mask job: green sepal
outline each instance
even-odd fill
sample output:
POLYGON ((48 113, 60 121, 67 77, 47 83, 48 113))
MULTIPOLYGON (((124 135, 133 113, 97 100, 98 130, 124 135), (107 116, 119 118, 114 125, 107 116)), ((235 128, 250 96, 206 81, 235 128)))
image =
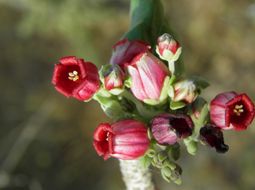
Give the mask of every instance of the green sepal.
POLYGON ((150 105, 155 106, 153 105, 158 105, 160 102, 157 100, 148 99, 144 99, 143 102, 150 105))
POLYGON ((153 135, 150 128, 148 128, 147 131, 147 135, 150 140, 153 139, 153 135))
POLYGON ((131 76, 128 76, 124 82, 124 86, 128 87, 126 88, 131 88, 132 83, 132 79, 131 76))
POLYGON ((151 158, 153 158, 156 154, 156 153, 154 149, 149 149, 146 153, 147 156, 151 158))
POLYGON ((168 167, 172 170, 174 170, 176 168, 176 164, 168 159, 166 160, 164 160, 163 165, 163 167, 168 167))
POLYGON ((109 90, 110 93, 117 96, 118 95, 120 95, 124 90, 124 88, 117 88, 109 90))
POLYGON ((168 92, 170 85, 170 78, 171 77, 167 76, 164 81, 160 96, 159 100, 160 102, 164 102, 168 96, 168 92))
POLYGON ((161 174, 164 180, 168 181, 166 182, 171 182, 171 181, 170 178, 171 180, 170 176, 171 178, 172 173, 171 169, 167 167, 165 167, 161 169, 161 174))
POLYGON ((182 172, 182 168, 178 165, 175 166, 177 167, 173 170, 171 175, 170 178, 173 182, 179 185, 182 183, 181 176, 182 172))
MULTIPOLYGON (((168 177, 167 175, 169 171, 169 168, 165 169, 166 168, 162 168, 161 171, 161 175, 165 181, 169 182, 168 183, 172 182, 170 180, 170 176, 168 177)), ((170 170, 170 172, 171 172, 171 171, 170 170)))
POLYGON ((157 155, 158 157, 158 161, 161 163, 166 159, 168 158, 167 154, 163 151, 161 152, 157 155))
POLYGON ((186 106, 186 104, 185 103, 181 101, 177 102, 171 101, 170 104, 170 108, 171 110, 175 110, 180 109, 186 106))

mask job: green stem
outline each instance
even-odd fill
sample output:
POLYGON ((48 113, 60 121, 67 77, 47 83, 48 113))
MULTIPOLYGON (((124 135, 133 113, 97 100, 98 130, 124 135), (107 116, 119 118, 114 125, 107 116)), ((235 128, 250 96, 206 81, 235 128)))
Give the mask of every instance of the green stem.
POLYGON ((154 116, 160 113, 161 112, 151 108, 143 103, 139 100, 134 97, 128 90, 126 90, 120 95, 124 97, 135 104, 136 105, 136 109, 138 113, 141 118, 145 118, 146 121, 150 121, 154 116))

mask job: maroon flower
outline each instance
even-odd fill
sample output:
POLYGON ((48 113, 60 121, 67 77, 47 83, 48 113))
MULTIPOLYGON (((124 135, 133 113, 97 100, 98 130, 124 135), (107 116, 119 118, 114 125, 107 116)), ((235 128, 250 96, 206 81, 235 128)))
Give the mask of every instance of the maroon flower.
POLYGON ((191 135, 194 127, 194 125, 190 117, 191 116, 180 114, 163 114, 154 118, 151 123, 152 133, 154 137, 160 145, 161 144, 174 144, 177 142, 178 138, 185 138, 191 135))
POLYGON ((142 41, 136 40, 130 41, 127 39, 123 39, 115 44, 113 47, 113 51, 112 56, 110 62, 112 64, 117 64, 121 66, 123 68, 125 64, 130 63, 135 56, 150 49, 151 47, 146 43, 142 41))
POLYGON ((107 123, 103 123, 99 125, 96 129, 94 133, 94 140, 93 145, 99 156, 103 156, 105 160, 110 157, 114 157, 120 159, 126 160, 130 160, 135 159, 143 155, 147 150, 149 146, 149 140, 147 136, 147 131, 146 126, 142 123, 138 121, 128 119, 130 120, 125 120, 119 121, 111 125, 107 123))
POLYGON ((200 136, 201 140, 210 146, 215 148, 217 152, 222 153, 223 153, 227 152, 229 148, 228 145, 225 144, 224 141, 223 133, 222 133, 221 129, 212 124, 207 124, 207 125, 201 128, 200 131, 200 136))
POLYGON ((210 107, 210 111, 211 121, 218 127, 225 129, 231 129, 233 128, 237 130, 244 130, 250 125, 254 118, 255 113, 254 106, 253 102, 251 100, 246 94, 242 93, 243 94, 238 94, 235 92, 227 92, 217 95, 211 102, 210 107))
POLYGON ((100 84, 98 72, 97 67, 93 64, 89 62, 86 62, 82 59, 78 59, 74 56, 67 56, 69 57, 64 57, 60 59, 58 64, 55 65, 52 81, 52 82, 55 86, 56 90, 67 97, 73 97, 77 99, 82 101, 89 100, 95 93, 99 88, 100 84))

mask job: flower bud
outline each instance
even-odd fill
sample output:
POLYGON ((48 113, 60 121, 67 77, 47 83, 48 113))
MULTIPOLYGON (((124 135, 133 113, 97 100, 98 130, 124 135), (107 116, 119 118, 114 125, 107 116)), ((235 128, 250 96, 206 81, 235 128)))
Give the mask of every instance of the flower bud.
POLYGON ((99 156, 103 156, 105 160, 111 157, 114 157, 119 159, 128 160, 136 159, 141 156, 143 156, 149 147, 149 140, 147 136, 147 129, 145 125, 139 121, 129 119, 125 120, 119 121, 111 125, 107 123, 103 123, 99 125, 96 129, 94 133, 94 140, 93 145, 99 156))
POLYGON ((151 104, 157 104, 161 102, 166 100, 167 96, 167 90, 165 89, 169 87, 168 82, 169 80, 169 72, 166 66, 157 58, 149 52, 145 52, 140 54, 132 60, 131 64, 127 65, 128 72, 131 77, 131 90, 135 97, 140 100, 146 103, 151 104))
POLYGON ((156 47, 156 51, 160 58, 169 62, 175 62, 179 57, 181 53, 182 49, 179 44, 176 40, 174 40, 172 36, 166 33, 162 35, 158 38, 158 43, 156 47))
POLYGON ((110 63, 114 65, 115 64, 116 64, 123 68, 125 64, 130 63, 135 56, 150 49, 151 47, 146 43, 142 41, 136 40, 130 41, 127 39, 123 39, 115 44, 113 47, 113 51, 112 56, 110 60, 110 63))
POLYGON ((100 82, 97 67, 93 64, 89 62, 86 62, 82 59, 78 59, 74 56, 70 56, 68 57, 64 57, 60 59, 58 64, 55 65, 52 81, 52 82, 55 86, 55 89, 67 97, 73 97, 77 99, 82 101, 86 101, 90 99, 96 93, 100 86, 100 82))
POLYGON ((171 145, 176 143, 180 138, 185 138, 191 135, 194 127, 194 125, 191 119, 188 115, 178 114, 163 114, 154 118, 151 123, 152 132, 154 137, 159 144, 167 144, 171 145))
POLYGON ((182 101, 186 103, 191 103, 197 98, 198 94, 197 89, 193 81, 191 80, 182 80, 184 81, 180 81, 174 84, 173 88, 170 88, 169 91, 169 96, 171 97, 172 101, 177 102, 182 101))
POLYGON ((201 140, 210 146, 215 148, 217 152, 222 153, 223 153, 227 152, 229 148, 228 145, 225 144, 224 141, 223 133, 222 133, 221 129, 212 124, 207 124, 207 125, 201 128, 200 130, 200 134, 201 140))
POLYGON ((254 118, 255 114, 254 104, 253 103, 249 97, 245 94, 238 94, 235 92, 226 92, 218 95, 211 101, 210 106, 210 114, 211 120, 216 126, 221 128, 224 129, 231 129, 233 128, 237 130, 245 130, 250 125, 254 118))
POLYGON ((123 91, 124 83, 124 79, 125 75, 121 68, 117 65, 112 65, 108 64, 110 65, 104 65, 100 71, 100 77, 104 85, 104 88, 109 91, 113 94, 117 95, 123 91))

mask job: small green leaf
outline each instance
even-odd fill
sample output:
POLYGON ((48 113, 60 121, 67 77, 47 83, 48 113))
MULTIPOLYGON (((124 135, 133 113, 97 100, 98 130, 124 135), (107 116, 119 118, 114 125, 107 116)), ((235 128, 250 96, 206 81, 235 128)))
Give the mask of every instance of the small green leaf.
POLYGON ((151 164, 152 159, 146 155, 142 157, 141 156, 140 160, 144 168, 148 168, 151 164))
POLYGON ((163 172, 166 177, 170 177, 172 173, 170 168, 166 167, 164 167, 160 170, 162 171, 163 171, 163 172))
POLYGON ((193 81, 197 88, 201 90, 207 88, 210 84, 206 81, 207 80, 201 77, 196 76, 192 76, 191 79, 193 81))
POLYGON ((180 147, 179 143, 177 143, 173 145, 169 148, 169 153, 174 160, 178 160, 180 157, 180 147))
POLYGON ((150 149, 146 152, 146 156, 147 155, 152 158, 156 155, 156 154, 155 150, 151 149, 150 149))
POLYGON ((198 141, 199 136, 199 132, 202 126, 203 127, 207 122, 208 124, 209 118, 209 110, 207 102, 202 98, 200 97, 198 97, 194 103, 190 106, 190 110, 189 113, 190 114, 195 126, 195 128, 191 137, 196 141, 198 141))
POLYGON ((170 177, 166 176, 164 171, 162 167, 161 171, 161 175, 165 181, 167 181, 168 183, 172 182, 170 180, 170 177))
POLYGON ((158 157, 159 162, 161 162, 161 163, 167 158, 167 154, 166 156, 165 152, 161 151, 163 152, 161 152, 157 155, 158 157))
POLYGON ((196 154, 197 150, 198 143, 190 138, 186 139, 184 139, 184 143, 186 146, 187 150, 189 154, 194 155, 196 154))
POLYGON ((182 183, 182 182, 181 178, 179 178, 175 180, 174 183, 178 185, 181 185, 182 183))
POLYGON ((163 166, 164 167, 168 167, 172 170, 174 170, 176 168, 176 164, 168 159, 166 159, 165 161, 164 159, 163 166))

